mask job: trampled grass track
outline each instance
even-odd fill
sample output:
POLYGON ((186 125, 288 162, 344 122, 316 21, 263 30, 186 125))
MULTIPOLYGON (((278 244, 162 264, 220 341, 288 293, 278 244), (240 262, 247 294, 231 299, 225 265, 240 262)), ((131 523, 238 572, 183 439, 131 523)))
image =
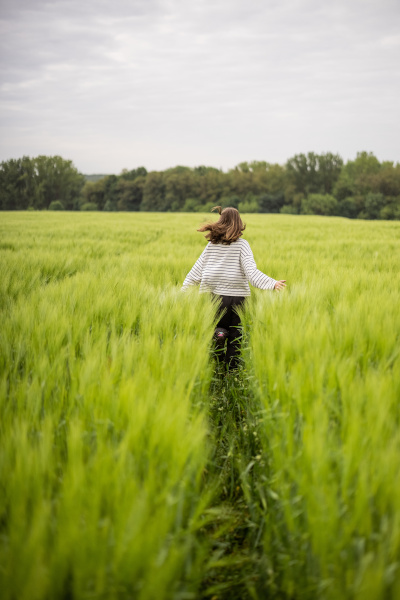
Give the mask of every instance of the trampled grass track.
POLYGON ((214 309, 203 295, 179 293, 179 285, 205 244, 195 230, 203 215, 2 213, 0 224, 1 279, 0 286, 1 327, 0 584, 5 598, 372 598, 400 597, 400 557, 399 311, 400 224, 272 215, 248 216, 245 237, 250 241, 259 267, 270 276, 288 279, 288 289, 280 295, 254 290, 245 317, 244 370, 226 380, 215 375, 208 359, 214 309))

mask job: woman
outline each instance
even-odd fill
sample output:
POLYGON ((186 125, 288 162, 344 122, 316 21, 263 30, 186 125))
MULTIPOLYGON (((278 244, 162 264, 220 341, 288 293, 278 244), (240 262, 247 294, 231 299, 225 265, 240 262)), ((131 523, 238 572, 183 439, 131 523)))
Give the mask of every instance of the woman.
POLYGON ((183 290, 191 285, 200 284, 200 292, 210 292, 218 297, 220 317, 215 334, 217 345, 222 352, 227 338, 227 347, 224 359, 228 368, 237 369, 240 351, 240 335, 237 329, 240 325, 240 318, 237 312, 238 308, 242 307, 246 297, 250 296, 249 283, 260 289, 275 289, 279 291, 286 286, 285 280, 276 280, 269 277, 257 269, 249 243, 245 239, 240 239, 245 228, 237 209, 216 207, 211 210, 218 210, 220 217, 217 222, 204 225, 197 231, 203 232, 207 231, 206 239, 210 241, 186 277, 182 286, 183 290))

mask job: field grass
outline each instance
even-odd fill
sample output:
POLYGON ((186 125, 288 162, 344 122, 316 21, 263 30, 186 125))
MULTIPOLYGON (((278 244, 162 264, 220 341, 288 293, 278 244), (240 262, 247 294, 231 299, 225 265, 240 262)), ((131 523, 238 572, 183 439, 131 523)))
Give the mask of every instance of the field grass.
POLYGON ((0 220, 0 309, 2 313, 0 345, 0 588, 5 599, 96 598, 184 599, 197 598, 390 599, 400 597, 400 371, 399 365, 400 309, 400 223, 273 215, 248 215, 245 236, 251 245, 259 268, 272 277, 289 280, 284 294, 254 290, 244 315, 243 370, 224 378, 216 374, 210 353, 215 312, 209 298, 194 290, 181 294, 180 285, 204 246, 204 237, 195 230, 205 215, 62 213, 2 213, 0 220))

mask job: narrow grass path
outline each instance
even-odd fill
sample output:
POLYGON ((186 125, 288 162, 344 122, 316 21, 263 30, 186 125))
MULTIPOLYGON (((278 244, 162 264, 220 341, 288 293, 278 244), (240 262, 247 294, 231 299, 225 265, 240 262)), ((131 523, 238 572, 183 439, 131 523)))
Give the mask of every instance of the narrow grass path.
POLYGON ((217 488, 215 500, 219 508, 218 516, 214 525, 208 529, 207 533, 210 537, 213 551, 212 558, 202 589, 203 597, 215 600, 242 600, 266 597, 267 591, 265 574, 268 568, 262 549, 263 506, 254 500, 257 496, 255 486, 254 472, 264 465, 264 458, 258 430, 259 425, 260 407, 256 405, 249 383, 249 373, 243 368, 236 372, 227 374, 216 373, 211 385, 210 423, 215 449, 209 468, 217 488))

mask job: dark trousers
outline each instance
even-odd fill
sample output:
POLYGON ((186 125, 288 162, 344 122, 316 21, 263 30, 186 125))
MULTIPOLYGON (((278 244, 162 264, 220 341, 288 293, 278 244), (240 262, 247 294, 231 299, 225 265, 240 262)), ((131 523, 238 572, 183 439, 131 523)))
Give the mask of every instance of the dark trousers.
POLYGON ((225 361, 226 365, 231 369, 237 368, 239 363, 240 350, 242 337, 241 326, 241 321, 236 309, 242 307, 245 301, 245 297, 233 296, 219 296, 218 299, 219 306, 218 313, 220 317, 216 328, 225 328, 228 332, 226 351, 219 352, 217 355, 219 361, 225 361))

